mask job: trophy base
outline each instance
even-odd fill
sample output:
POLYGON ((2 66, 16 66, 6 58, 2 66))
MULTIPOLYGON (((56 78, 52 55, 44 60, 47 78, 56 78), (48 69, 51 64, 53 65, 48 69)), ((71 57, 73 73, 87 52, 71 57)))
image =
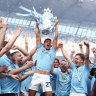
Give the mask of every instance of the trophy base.
POLYGON ((42 34, 47 35, 51 32, 48 30, 42 30, 42 34))

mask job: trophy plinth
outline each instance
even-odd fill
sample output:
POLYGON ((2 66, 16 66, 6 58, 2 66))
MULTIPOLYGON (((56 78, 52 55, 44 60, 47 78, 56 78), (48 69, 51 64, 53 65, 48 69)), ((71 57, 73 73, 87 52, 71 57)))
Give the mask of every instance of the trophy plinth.
POLYGON ((48 30, 42 30, 42 34, 47 35, 51 32, 48 30))

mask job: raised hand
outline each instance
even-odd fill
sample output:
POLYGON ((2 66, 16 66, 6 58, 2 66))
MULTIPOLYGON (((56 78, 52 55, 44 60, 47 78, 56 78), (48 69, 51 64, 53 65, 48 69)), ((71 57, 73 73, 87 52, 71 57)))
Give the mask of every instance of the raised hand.
POLYGON ((93 51, 91 52, 95 53, 96 52, 96 48, 94 47, 90 49, 93 51))
POLYGON ((58 47, 58 49, 63 47, 63 43, 61 41, 58 45, 57 49, 58 47))
POLYGON ((94 47, 90 49, 92 50, 92 51, 95 57, 96 57, 96 48, 94 47))
POLYGON ((84 39, 84 44, 87 46, 89 46, 89 42, 85 40, 84 39))
POLYGON ((4 21, 3 20, 2 25, 3 28, 7 28, 8 24, 9 23, 4 21))
POLYGON ((17 45, 13 45, 12 48, 13 50, 18 49, 18 46, 17 45))
POLYGON ((21 34, 22 30, 22 28, 20 27, 18 27, 17 32, 16 31, 15 36, 17 36, 17 37, 21 34))
POLYGON ((25 65, 25 66, 27 69, 32 67, 33 65, 33 61, 27 61, 25 65))
POLYGON ((55 25, 59 24, 58 23, 58 19, 55 19, 55 25))
POLYGON ((28 39, 29 38, 25 37, 25 44, 28 44, 28 39))
POLYGON ((0 28, 7 29, 8 23, 9 22, 4 21, 4 18, 0 18, 0 28))
POLYGON ((71 51, 71 55, 74 55, 75 53, 75 51, 71 51))
POLYGON ((79 43, 79 47, 82 47, 83 46, 82 43, 79 43))

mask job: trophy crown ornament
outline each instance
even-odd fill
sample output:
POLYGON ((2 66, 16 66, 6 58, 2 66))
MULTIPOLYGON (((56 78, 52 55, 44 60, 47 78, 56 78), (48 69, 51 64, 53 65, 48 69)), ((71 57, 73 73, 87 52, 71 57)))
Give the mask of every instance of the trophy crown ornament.
POLYGON ((48 8, 43 10, 43 14, 47 12, 52 13, 53 13, 52 9, 48 8))

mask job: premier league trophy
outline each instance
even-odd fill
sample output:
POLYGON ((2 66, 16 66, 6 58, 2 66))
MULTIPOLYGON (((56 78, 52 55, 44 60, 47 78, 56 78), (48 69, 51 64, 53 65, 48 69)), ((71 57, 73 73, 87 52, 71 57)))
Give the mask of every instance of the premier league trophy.
POLYGON ((32 16, 37 23, 38 23, 39 27, 41 33, 45 35, 52 34, 53 33, 55 28, 54 29, 55 25, 55 18, 52 13, 53 13, 52 10, 51 10, 48 8, 43 10, 43 13, 41 14, 37 12, 36 11, 34 7, 33 6, 33 10, 28 9, 22 6, 18 7, 30 13, 26 14, 16 13, 16 15, 25 16, 32 16))

